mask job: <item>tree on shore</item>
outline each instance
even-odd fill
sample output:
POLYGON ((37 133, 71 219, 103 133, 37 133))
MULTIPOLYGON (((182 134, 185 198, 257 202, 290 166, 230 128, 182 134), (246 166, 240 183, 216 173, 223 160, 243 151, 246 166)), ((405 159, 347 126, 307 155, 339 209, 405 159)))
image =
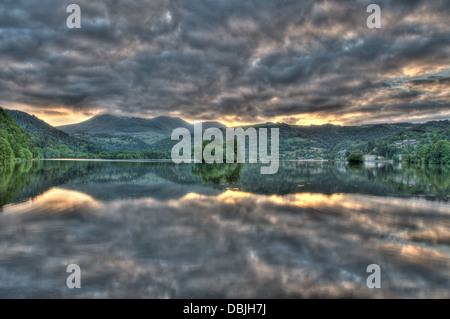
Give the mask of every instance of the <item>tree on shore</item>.
POLYGON ((364 162, 364 157, 362 152, 360 151, 356 152, 354 152, 349 155, 347 159, 350 164, 360 164, 364 162))
POLYGON ((12 148, 10 144, 7 140, 2 137, 0 137, 0 163, 5 163, 9 161, 14 158, 14 153, 12 148))
POLYGON ((28 160, 32 158, 32 154, 30 150, 31 143, 28 136, 6 112, 0 107, 0 162, 7 162, 15 159, 15 158, 28 160))
POLYGON ((450 164, 450 143, 445 140, 437 140, 432 144, 426 147, 423 147, 417 150, 415 153, 406 155, 403 160, 409 163, 434 164, 439 164, 443 165, 446 164, 450 164))

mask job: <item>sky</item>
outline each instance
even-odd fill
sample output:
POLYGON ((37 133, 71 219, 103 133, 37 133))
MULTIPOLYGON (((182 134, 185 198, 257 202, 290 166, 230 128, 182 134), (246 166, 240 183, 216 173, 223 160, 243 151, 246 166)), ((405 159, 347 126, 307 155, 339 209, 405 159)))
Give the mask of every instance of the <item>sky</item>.
POLYGON ((85 120, 97 114, 106 113, 125 116, 152 117, 161 115, 178 116, 188 121, 217 120, 229 125, 269 122, 282 122, 301 125, 318 124, 360 125, 370 123, 401 122, 423 122, 450 118, 450 1, 382 0, 305 1, 297 0, 84 0, 1 0, 0 8, 0 106, 32 113, 53 125, 68 124, 85 120), (81 7, 81 29, 69 29, 66 24, 67 16, 66 8, 73 2, 81 7), (381 29, 367 28, 367 5, 377 3, 381 9, 381 29))

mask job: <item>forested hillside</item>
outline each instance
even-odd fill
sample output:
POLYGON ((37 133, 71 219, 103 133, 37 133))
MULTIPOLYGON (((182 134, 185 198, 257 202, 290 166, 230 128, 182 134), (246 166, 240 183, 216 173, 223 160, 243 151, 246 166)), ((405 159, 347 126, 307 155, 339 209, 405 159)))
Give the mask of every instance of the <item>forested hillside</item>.
POLYGON ((412 154, 421 148, 425 148, 440 140, 450 141, 450 124, 448 120, 443 121, 435 121, 417 125, 407 130, 399 132, 382 139, 374 140, 369 142, 362 148, 365 153, 379 155, 389 159, 396 159, 400 155, 412 154))
MULTIPOLYGON (((153 119, 144 119, 101 115, 79 124, 69 125, 64 128, 75 131, 69 134, 53 127, 36 117, 20 111, 2 110, 2 133, 0 141, 2 148, 0 162, 13 158, 93 158, 116 159, 170 159, 171 148, 179 141, 172 141, 170 137, 170 128, 182 124, 192 129, 190 124, 178 118, 160 117, 153 119)), ((379 124, 356 126, 322 125, 300 126, 281 123, 266 123, 243 128, 268 128, 268 142, 271 143, 271 128, 278 128, 280 133, 279 146, 280 159, 314 159, 345 160, 352 152, 361 152, 366 155, 382 156, 386 159, 400 160, 405 159, 410 162, 447 163, 446 146, 450 139, 450 122, 447 120, 427 122, 422 124, 406 123, 379 124), (431 157, 426 154, 431 152, 436 155, 431 157)), ((226 140, 226 131, 224 126, 217 122, 207 122, 202 129, 216 125, 220 127, 226 140)))
MULTIPOLYGON (((96 145, 108 151, 139 151, 151 149, 162 140, 170 136, 172 131, 177 128, 186 128, 193 133, 193 124, 187 122, 177 117, 160 116, 153 118, 143 118, 111 115, 107 114, 101 114, 83 122, 69 125, 59 126, 57 128, 77 138, 96 145)), ((202 122, 203 131, 210 127, 224 128, 224 124, 217 122, 202 122)))
MULTIPOLYGON (((290 125, 282 123, 268 123, 244 127, 246 129, 250 127, 258 128, 268 128, 268 138, 270 146, 270 128, 279 128, 279 150, 281 159, 346 159, 350 153, 358 151, 368 154, 383 156, 387 159, 391 159, 397 154, 409 154, 421 147, 429 145, 438 140, 450 140, 450 126, 448 121, 435 121, 423 124, 403 123, 354 126, 321 125, 303 126, 290 125), (416 139, 415 143, 411 144, 407 143, 401 146, 395 145, 405 140, 416 139)), ((178 142, 167 138, 151 145, 153 150, 168 151, 178 142)), ((225 138, 225 130, 222 130, 225 138)))
POLYGON ((12 160, 16 158, 25 159, 30 159, 34 157, 38 157, 37 149, 32 150, 32 144, 29 139, 27 135, 7 113, 0 107, 0 163, 4 163, 8 161, 12 160))
POLYGON ((384 124, 380 124, 357 126, 320 125, 302 126, 294 125, 268 123, 254 126, 256 128, 263 127, 280 129, 280 153, 282 158, 289 159, 305 158, 310 159, 333 159, 337 157, 339 151, 344 151, 348 153, 354 150, 361 150, 365 144, 372 140, 386 137, 391 135, 414 127, 414 124, 408 123, 384 124))
POLYGON ((103 149, 91 143, 75 138, 64 132, 55 128, 33 115, 23 112, 15 110, 9 110, 5 110, 20 127, 27 132, 32 145, 38 149, 41 158, 61 158, 82 157, 86 158, 91 156, 88 154, 99 154, 103 149))

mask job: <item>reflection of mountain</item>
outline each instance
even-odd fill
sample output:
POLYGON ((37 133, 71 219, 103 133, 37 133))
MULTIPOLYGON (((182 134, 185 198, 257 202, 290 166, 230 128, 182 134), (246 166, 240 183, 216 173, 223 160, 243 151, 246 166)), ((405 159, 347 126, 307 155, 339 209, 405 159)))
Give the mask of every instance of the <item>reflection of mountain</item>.
MULTIPOLYGON (((104 169, 94 173, 92 180, 88 180, 76 178, 63 185, 62 188, 79 191, 88 194, 98 200, 106 201, 118 199, 149 198, 153 198, 161 200, 168 200, 180 198, 192 192, 205 195, 216 195, 222 191, 199 184, 195 184, 187 186, 162 178, 152 172, 148 172, 131 178, 127 177, 108 180, 105 180, 103 174, 108 174, 104 169)), ((115 171, 112 175, 118 174, 115 171)))
POLYGON ((207 195, 220 193, 229 188, 237 188, 245 192, 270 195, 281 195, 299 193, 320 193, 324 194, 347 193, 364 194, 378 196, 395 196, 400 197, 423 196, 429 199, 448 200, 450 191, 450 168, 443 166, 417 167, 402 167, 390 165, 376 168, 362 167, 350 167, 343 164, 282 162, 276 175, 260 175, 260 165, 237 166, 234 164, 217 167, 206 164, 200 167, 188 164, 176 165, 172 163, 138 162, 70 161, 35 161, 0 167, 0 207, 11 202, 17 203, 39 195, 56 186, 85 193, 99 200, 107 200, 149 197, 162 200, 176 199, 193 192, 207 195))
POLYGON ((168 163, 130 162, 82 161, 35 161, 0 167, 0 173, 2 177, 0 187, 0 207, 11 202, 18 203, 37 196, 56 186, 85 193, 99 200, 108 200, 128 198, 139 198, 150 197, 165 200, 179 198, 191 192, 195 192, 206 195, 215 194, 220 192, 202 184, 201 179, 192 177, 189 166, 178 166, 168 163), (190 184, 188 188, 184 184, 190 184))

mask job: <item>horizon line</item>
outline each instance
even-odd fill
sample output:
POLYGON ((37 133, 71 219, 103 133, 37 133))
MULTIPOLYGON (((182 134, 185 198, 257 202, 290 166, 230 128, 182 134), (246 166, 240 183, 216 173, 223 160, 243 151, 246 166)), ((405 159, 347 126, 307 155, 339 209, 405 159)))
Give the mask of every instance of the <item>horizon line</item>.
POLYGON ((105 112, 96 114, 86 119, 81 121, 68 124, 54 125, 50 123, 33 113, 20 110, 21 109, 14 109, 0 106, 0 108, 9 110, 22 112, 35 117, 51 126, 55 128, 67 126, 80 124, 99 116, 110 115, 108 116, 127 118, 148 119, 146 120, 154 119, 159 117, 176 118, 180 119, 188 123, 193 125, 197 122, 218 122, 226 127, 231 128, 254 126, 265 124, 285 124, 291 126, 324 126, 328 125, 333 126, 349 127, 353 127, 369 125, 383 125, 406 124, 417 124, 415 125, 425 124, 431 122, 442 122, 449 121, 449 118, 443 119, 434 119, 423 121, 415 122, 417 121, 402 121, 380 122, 375 122, 359 124, 353 124, 349 125, 341 124, 330 123, 314 124, 313 123, 307 124, 292 124, 284 122, 278 121, 255 122, 253 123, 244 123, 237 125, 233 125, 229 126, 222 121, 218 119, 210 120, 187 120, 179 116, 162 115, 158 115, 153 117, 143 117, 135 116, 119 115, 112 113, 107 113, 105 112))

